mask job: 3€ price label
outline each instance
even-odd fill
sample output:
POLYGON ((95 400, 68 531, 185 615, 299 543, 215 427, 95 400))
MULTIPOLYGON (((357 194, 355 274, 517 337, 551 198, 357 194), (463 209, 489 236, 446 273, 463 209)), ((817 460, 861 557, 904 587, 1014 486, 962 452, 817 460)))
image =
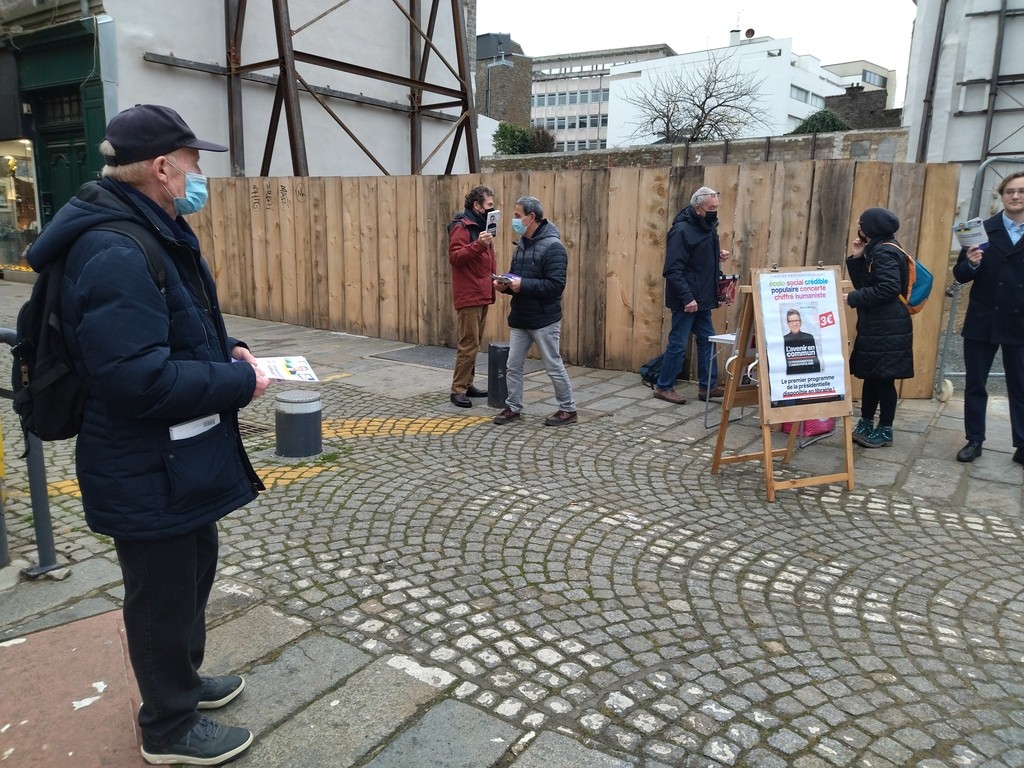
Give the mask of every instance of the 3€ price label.
POLYGON ((836 325, 836 320, 834 312, 829 311, 819 315, 819 327, 824 328, 836 325))

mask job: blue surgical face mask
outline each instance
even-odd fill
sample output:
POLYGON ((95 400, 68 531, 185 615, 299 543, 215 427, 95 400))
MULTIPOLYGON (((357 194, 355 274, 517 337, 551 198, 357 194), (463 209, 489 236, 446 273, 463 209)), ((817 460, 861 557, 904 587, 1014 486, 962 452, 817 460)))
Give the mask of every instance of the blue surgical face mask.
POLYGON ((207 177, 201 174, 183 171, 168 160, 170 165, 180 172, 185 176, 185 197, 172 197, 175 211, 177 215, 188 215, 200 211, 206 204, 208 200, 208 192, 207 177))
POLYGON ((522 236, 527 232, 527 227, 520 218, 513 218, 511 223, 513 231, 518 235, 522 236))

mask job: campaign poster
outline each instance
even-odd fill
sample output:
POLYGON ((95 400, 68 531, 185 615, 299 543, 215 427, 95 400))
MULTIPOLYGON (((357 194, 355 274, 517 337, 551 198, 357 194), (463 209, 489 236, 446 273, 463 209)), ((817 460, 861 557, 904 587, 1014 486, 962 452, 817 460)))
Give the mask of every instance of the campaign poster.
POLYGON ((803 272, 784 272, 759 274, 760 302, 765 331, 770 399, 775 407, 818 400, 836 400, 845 396, 845 367, 842 336, 839 323, 840 300, 834 271, 811 270, 803 272))

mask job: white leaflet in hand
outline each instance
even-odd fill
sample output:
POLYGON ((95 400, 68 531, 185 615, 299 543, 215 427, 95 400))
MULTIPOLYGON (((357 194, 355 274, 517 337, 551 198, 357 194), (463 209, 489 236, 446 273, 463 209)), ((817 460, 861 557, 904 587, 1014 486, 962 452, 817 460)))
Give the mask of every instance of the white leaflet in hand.
POLYGON ((490 233, 492 236, 496 236, 498 226, 500 222, 500 210, 492 210, 487 213, 486 224, 486 231, 490 233))
POLYGON ((287 356, 282 357, 256 358, 257 368, 267 377, 272 379, 298 381, 319 381, 305 357, 301 356, 287 356))
POLYGON ((988 243, 988 237, 984 227, 983 220, 979 217, 955 224, 953 230, 961 247, 966 248, 974 246, 981 246, 988 243))

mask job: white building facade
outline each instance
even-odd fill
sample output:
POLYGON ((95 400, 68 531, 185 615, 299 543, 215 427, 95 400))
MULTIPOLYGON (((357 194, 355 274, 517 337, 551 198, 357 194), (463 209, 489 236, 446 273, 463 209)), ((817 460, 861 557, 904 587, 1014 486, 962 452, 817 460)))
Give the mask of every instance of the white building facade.
POLYGON ((676 54, 666 45, 604 50, 533 58, 531 117, 533 126, 547 129, 555 135, 555 151, 570 152, 591 149, 605 149, 608 145, 610 83, 609 74, 612 68, 623 63, 659 60, 676 54))
POLYGON ((1024 169, 1024 17, 1020 3, 1003 3, 998 0, 935 0, 918 2, 902 122, 909 132, 909 160, 920 162, 959 162, 963 167, 958 194, 959 218, 991 215, 1002 208, 995 187, 1007 173, 1024 169))
POLYGON ((606 81, 609 93, 607 144, 609 148, 647 144, 657 141, 662 137, 637 132, 637 126, 641 119, 641 110, 627 100, 639 89, 649 88, 656 78, 666 78, 686 69, 706 65, 712 57, 743 77, 749 75, 759 79, 757 106, 765 115, 765 124, 753 123, 734 138, 746 138, 784 134, 793 130, 807 117, 825 107, 824 97, 842 94, 844 90, 839 77, 822 66, 816 57, 792 53, 791 39, 757 38, 739 41, 736 35, 731 46, 612 67, 606 81))

